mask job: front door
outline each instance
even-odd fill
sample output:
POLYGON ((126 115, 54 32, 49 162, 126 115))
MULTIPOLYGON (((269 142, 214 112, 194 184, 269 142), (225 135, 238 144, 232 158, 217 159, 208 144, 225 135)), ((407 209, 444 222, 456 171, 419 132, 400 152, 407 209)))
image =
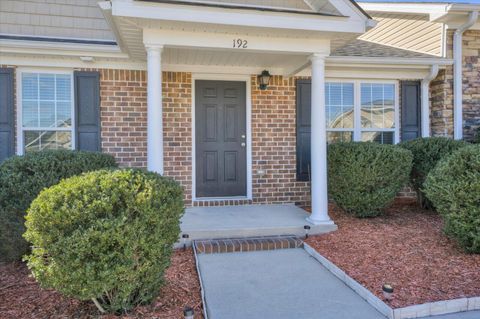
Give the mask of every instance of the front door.
POLYGON ((196 80, 195 85, 195 117, 196 169, 196 197, 221 197, 246 196, 247 189, 246 184, 246 82, 196 80))

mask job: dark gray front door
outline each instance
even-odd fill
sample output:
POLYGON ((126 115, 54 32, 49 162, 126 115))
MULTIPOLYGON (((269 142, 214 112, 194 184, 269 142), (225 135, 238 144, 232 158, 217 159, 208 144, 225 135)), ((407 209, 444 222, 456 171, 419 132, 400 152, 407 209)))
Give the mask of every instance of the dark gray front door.
POLYGON ((195 110, 196 162, 196 197, 217 197, 246 196, 246 82, 196 80, 195 85, 195 110))

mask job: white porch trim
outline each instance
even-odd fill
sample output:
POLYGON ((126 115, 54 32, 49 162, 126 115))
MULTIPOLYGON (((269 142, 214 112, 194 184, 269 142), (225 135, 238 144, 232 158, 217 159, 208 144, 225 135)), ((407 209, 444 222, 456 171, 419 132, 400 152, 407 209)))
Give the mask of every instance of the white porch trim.
POLYGON ((251 122, 252 107, 251 98, 251 75, 245 75, 221 74, 201 73, 192 73, 191 115, 192 121, 192 151, 191 155, 192 167, 192 201, 195 202, 203 201, 236 200, 253 200, 253 182, 252 145, 251 122), (197 198, 196 195, 196 155, 195 130, 196 126, 195 107, 195 80, 237 81, 246 82, 246 153, 247 159, 246 164, 247 196, 243 196, 212 198, 205 197, 197 198))
POLYGON ((327 167, 327 140, 325 102, 325 56, 320 54, 315 54, 310 57, 312 67, 311 90, 312 97, 311 100, 311 207, 312 213, 306 220, 315 225, 325 224, 326 225, 333 223, 328 214, 328 198, 327 167))
POLYGON ((147 103, 147 166, 148 170, 163 175, 164 171, 164 163, 163 136, 164 132, 163 128, 162 81, 161 56, 163 46, 147 46, 147 103))

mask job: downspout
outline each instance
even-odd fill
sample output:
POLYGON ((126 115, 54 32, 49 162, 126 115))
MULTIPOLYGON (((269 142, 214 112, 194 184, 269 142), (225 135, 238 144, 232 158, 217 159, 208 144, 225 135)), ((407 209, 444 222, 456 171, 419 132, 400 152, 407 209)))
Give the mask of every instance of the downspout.
POLYGON ((454 139, 459 140, 463 139, 463 96, 462 87, 463 81, 462 68, 463 70, 462 37, 463 33, 468 29, 474 24, 475 24, 478 18, 478 11, 472 11, 469 15, 467 22, 459 27, 457 29, 454 34, 453 44, 454 66, 454 139))
POLYGON ((430 82, 435 79, 439 72, 439 68, 438 64, 433 64, 430 69, 429 73, 421 82, 421 137, 430 137, 430 113, 429 92, 430 82))

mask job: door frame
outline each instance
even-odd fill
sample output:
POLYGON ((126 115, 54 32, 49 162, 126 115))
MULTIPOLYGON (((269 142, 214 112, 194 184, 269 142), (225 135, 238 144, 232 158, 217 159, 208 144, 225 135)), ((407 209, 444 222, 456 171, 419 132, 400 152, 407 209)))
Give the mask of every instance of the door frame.
POLYGON ((252 200, 252 145, 251 122, 251 79, 250 75, 239 75, 217 74, 192 73, 191 89, 192 91, 191 98, 192 138, 192 152, 191 156, 192 162, 192 201, 196 202, 203 201, 234 200, 244 199, 248 200, 252 200), (246 141, 247 145, 246 150, 246 172, 247 192, 247 196, 221 197, 203 197, 197 198, 196 193, 196 128, 195 105, 196 96, 195 91, 195 80, 233 81, 244 82, 246 83, 246 141))

